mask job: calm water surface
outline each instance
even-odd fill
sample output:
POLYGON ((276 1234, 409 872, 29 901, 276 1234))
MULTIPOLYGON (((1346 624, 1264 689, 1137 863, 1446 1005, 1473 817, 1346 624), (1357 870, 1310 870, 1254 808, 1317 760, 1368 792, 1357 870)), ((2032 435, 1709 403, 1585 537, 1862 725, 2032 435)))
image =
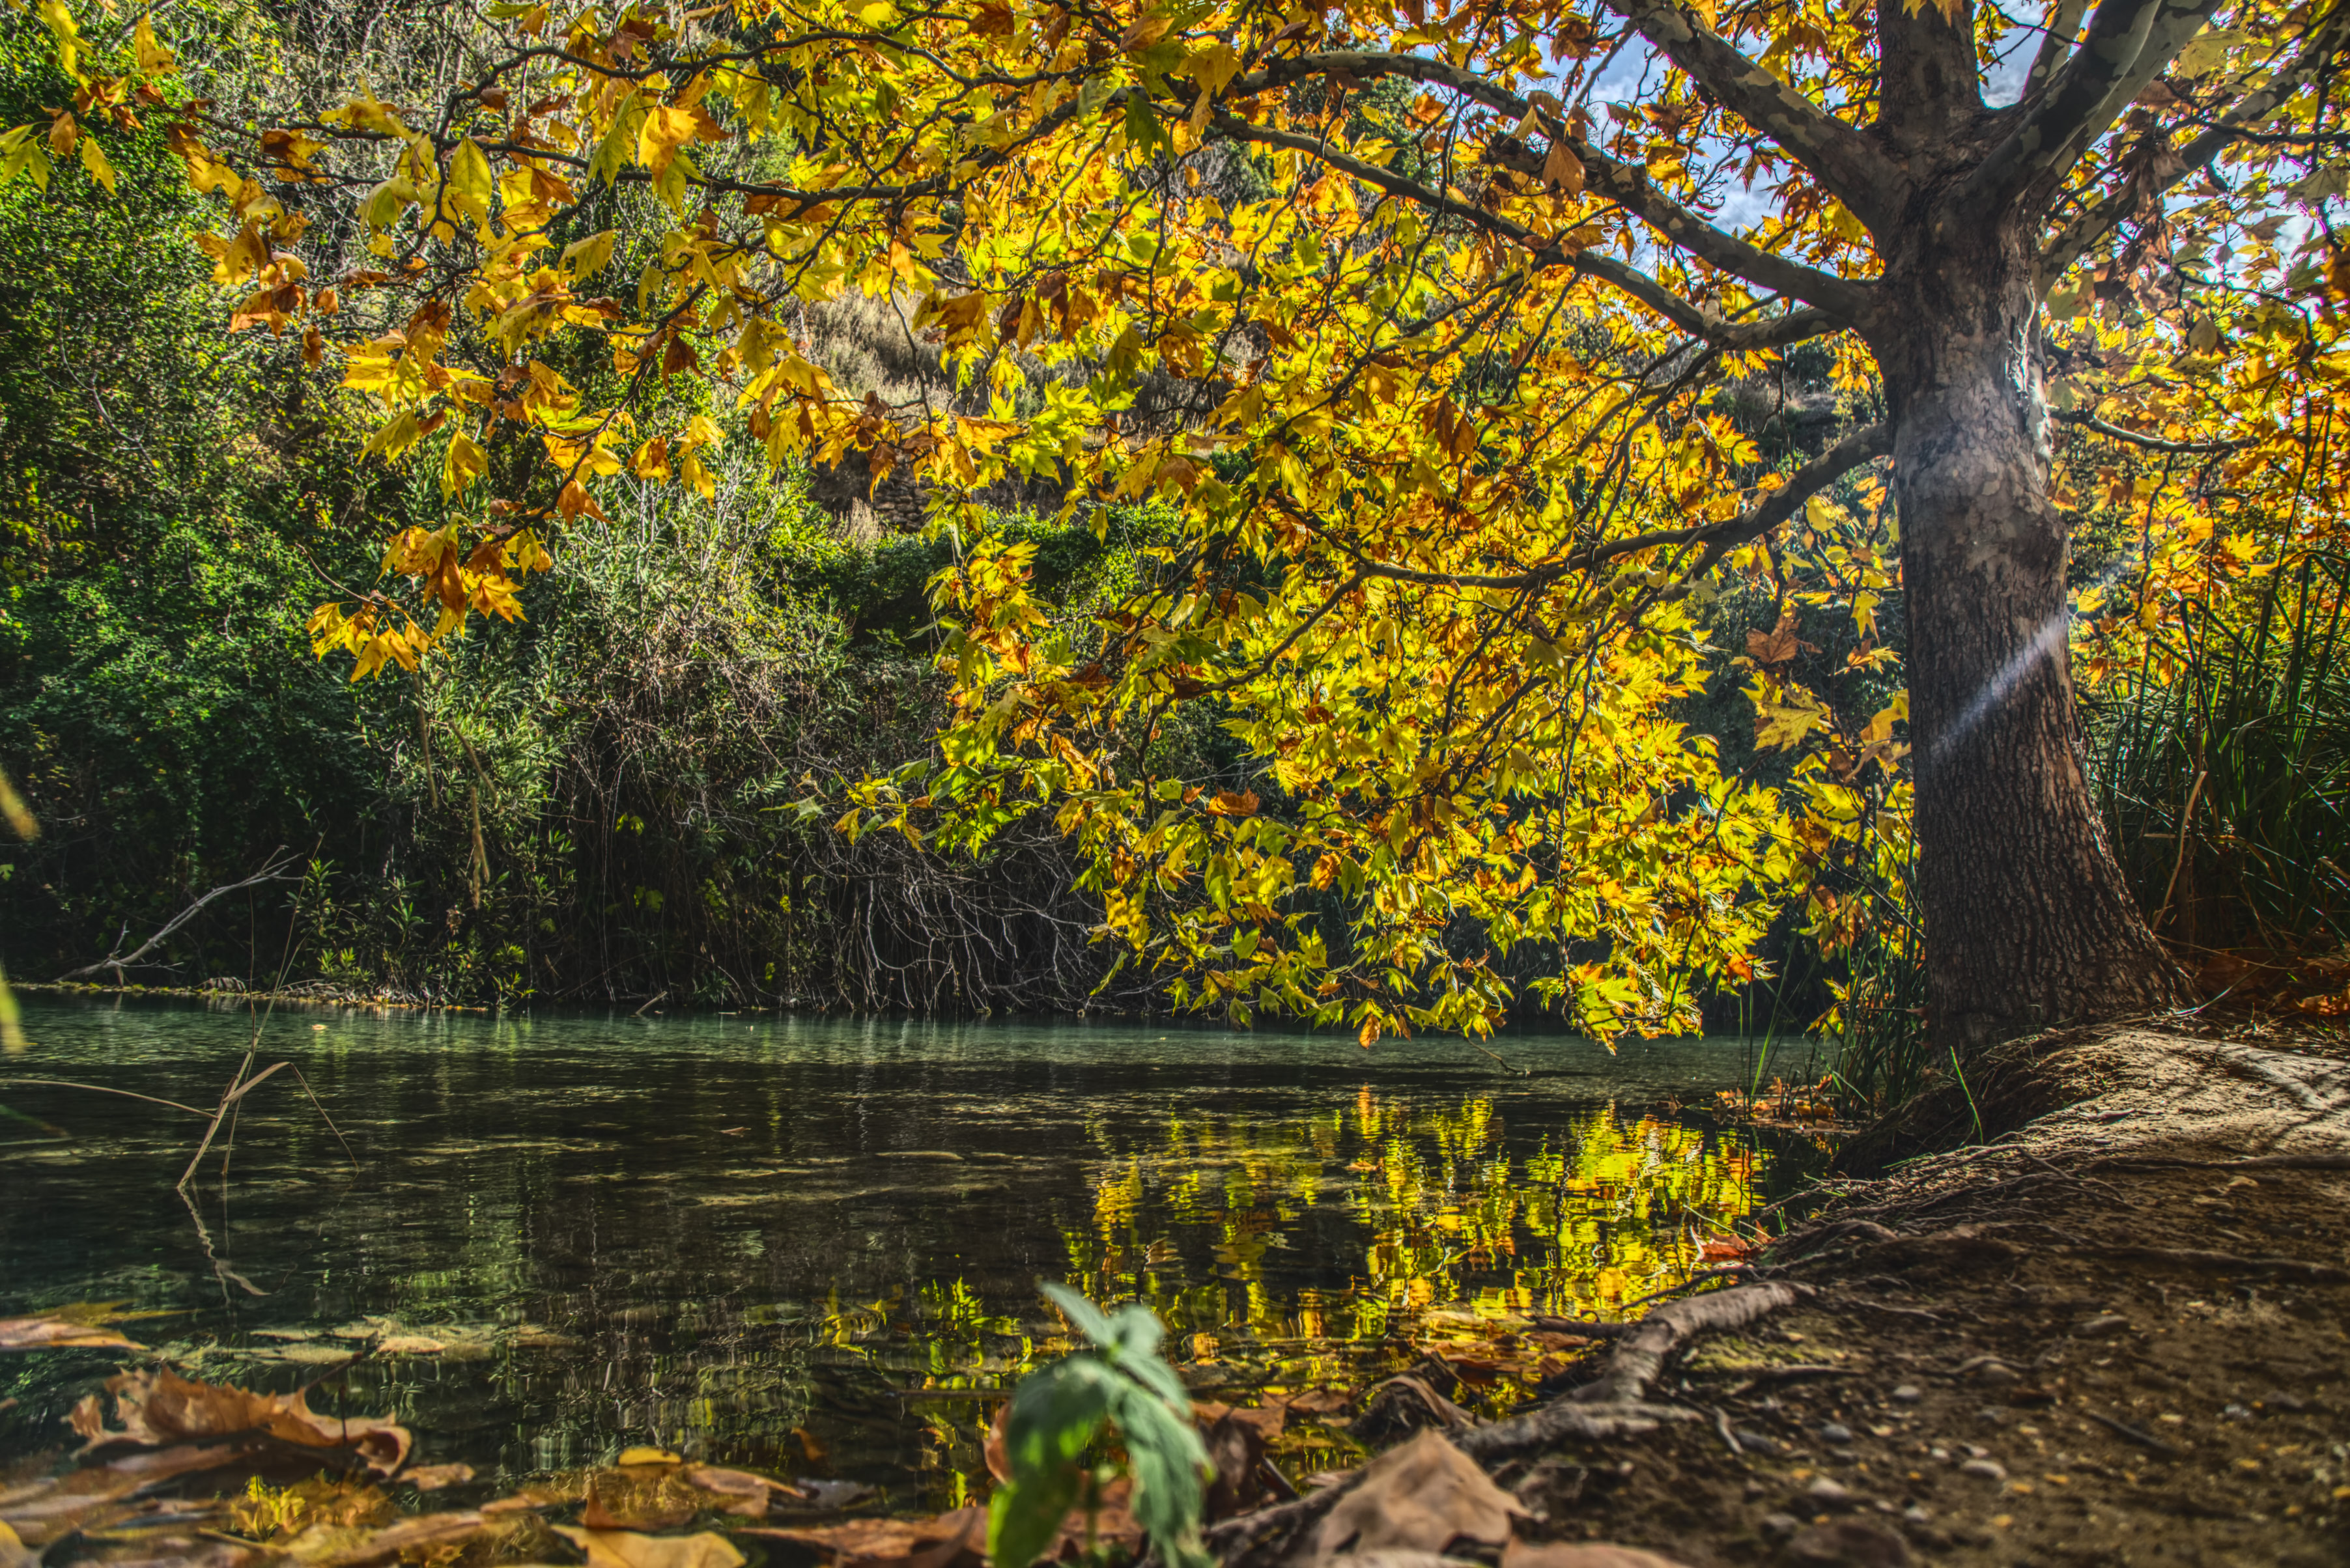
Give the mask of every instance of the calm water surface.
MULTIPOLYGON (((957 1503, 981 1466, 985 1398, 1061 1344, 1035 1282, 1065 1279, 1100 1300, 1147 1299, 1169 1323, 1187 1379, 1204 1391, 1352 1376, 1410 1362, 1443 1325, 1529 1311, 1613 1317, 1700 1264, 1702 1241, 1762 1199, 1770 1154, 1702 1114, 1742 1070, 1737 1041, 1629 1044, 1617 1058, 1577 1040, 1504 1039, 1490 1057, 1457 1040, 1380 1043, 1090 1024, 874 1023, 764 1016, 500 1018, 280 1010, 265 1023, 260 1062, 295 1061, 358 1154, 358 1170, 284 1072, 249 1098, 224 1180, 217 1150, 187 1203, 172 1191, 203 1123, 157 1106, 71 1090, 0 1084, 0 1314, 120 1301, 126 1331, 195 1376, 277 1389, 315 1383, 314 1406, 399 1416, 418 1430, 420 1459, 466 1461, 506 1484, 652 1442, 714 1460, 873 1483, 907 1508, 957 1503)), ((0 1075, 77 1078, 195 1105, 215 1100, 249 1037, 244 1013, 180 1005, 26 1002, 30 1054, 0 1060, 0 1075)), ((0 1359, 0 1459, 57 1445, 61 1413, 112 1367, 102 1354, 52 1353, 0 1359)))

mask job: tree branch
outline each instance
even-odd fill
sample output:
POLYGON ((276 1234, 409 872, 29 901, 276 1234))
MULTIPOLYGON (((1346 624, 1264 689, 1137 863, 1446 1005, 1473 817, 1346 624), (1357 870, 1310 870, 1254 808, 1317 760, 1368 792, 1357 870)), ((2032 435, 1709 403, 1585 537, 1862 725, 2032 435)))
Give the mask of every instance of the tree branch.
POLYGON ((1671 0, 1603 0, 1711 94, 1803 164, 1825 188, 1874 230, 1896 216, 1912 193, 1907 173, 1858 130, 1836 119, 1739 50, 1671 0))
POLYGON ((2018 98, 2020 102, 2030 99, 2046 86, 2079 38, 2082 20, 2087 13, 2088 0, 2060 0, 2048 22, 2047 30, 2018 98))
POLYGON ((2219 455, 2238 450, 2249 443, 2243 441, 2200 442, 2173 441, 2131 431, 2089 414, 2075 412, 2055 412, 2053 418, 2105 437, 2141 447, 2147 450, 2170 455, 2219 455))
POLYGON ((1892 451, 1892 430, 1878 423, 1857 431, 1795 472, 1749 512, 1721 522, 1648 533, 1601 543, 1561 558, 1511 574, 1445 574, 1364 561, 1358 575, 1429 586, 1512 590, 1544 587, 1571 575, 1591 571, 1619 556, 1646 550, 1697 544, 1705 550, 1691 576, 1704 570, 1727 551, 1759 539, 1791 518, 1798 507, 1844 474, 1892 451))
POLYGON ((134 965, 217 898, 263 882, 291 878, 284 875, 290 861, 281 858, 286 853, 281 845, 260 871, 239 882, 217 888, 201 897, 168 922, 130 955, 119 957, 109 953, 109 957, 59 976, 58 984, 111 969, 120 976, 121 971, 134 965))
MULTIPOLYGON (((1835 320, 1806 321, 1796 337, 1783 336, 1784 317, 1766 339, 1740 341, 1750 335, 1673 294, 1648 275, 1594 251, 1565 252, 1528 228, 1387 169, 1332 149, 1319 138, 1273 130, 1219 109, 1211 120, 1218 130, 1235 138, 1305 152, 1367 184, 1467 222, 1538 254, 1555 249, 1578 270, 1612 283, 1694 335, 1737 348, 1794 341, 1857 321, 1869 309, 1869 284, 1845 279, 1769 253, 1732 236, 1648 187, 1646 176, 1568 137, 1568 145, 1585 166, 1589 185, 1632 211, 1673 243, 1725 272, 1820 307, 1835 320)), ((1530 106, 1513 96, 1437 62, 1407 56, 1315 56, 1295 63, 1321 62, 1314 72, 1264 73, 1255 78, 1256 91, 1304 75, 1394 74, 1455 86, 1478 83, 1477 100, 1523 117, 1530 106)), ((1501 166, 1539 174, 1539 160, 1491 149, 1487 156, 1501 166)))
POLYGON ((2092 22, 2085 40, 2039 95, 2022 100, 2007 134, 1942 205, 1939 223, 1949 230, 1991 221, 2009 211, 2030 189, 2052 189, 2151 78, 2199 31, 2218 0, 2105 0, 2092 22))
MULTIPOLYGON (((1863 319, 1870 308, 1870 284, 1836 275, 1759 248, 1731 234, 1653 189, 1644 169, 1618 161, 1557 127, 1546 124, 1544 129, 1566 145, 1585 168, 1586 186, 1634 213, 1669 242, 1723 271, 1773 291, 1802 298, 1854 326, 1863 319)), ((1506 138, 1487 151, 1494 163, 1539 177, 1543 161, 1506 138)))
MULTIPOLYGON (((2208 167, 2227 146, 2323 74, 2350 46, 2350 4, 2341 5, 2305 39, 2292 63, 2272 75, 2268 85, 2241 99, 2220 119, 2180 149, 2175 171, 2149 194, 2158 195, 2197 171, 2208 167)), ((2043 249, 2037 270, 2037 291, 2043 298, 2079 258, 2121 222, 2143 198, 2142 191, 2126 189, 2109 193, 2080 213, 2043 249)))

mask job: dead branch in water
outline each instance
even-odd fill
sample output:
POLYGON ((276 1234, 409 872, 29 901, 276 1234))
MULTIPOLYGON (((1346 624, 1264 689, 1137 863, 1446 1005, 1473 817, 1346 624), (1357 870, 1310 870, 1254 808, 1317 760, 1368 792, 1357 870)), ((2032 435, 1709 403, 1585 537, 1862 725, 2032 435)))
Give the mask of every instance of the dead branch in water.
POLYGON ((292 863, 283 845, 276 847, 261 870, 240 881, 219 887, 201 896, 128 955, 120 955, 120 936, 116 940, 116 950, 104 959, 58 976, 58 983, 75 981, 111 969, 119 984, 122 982, 124 969, 139 965, 140 961, 219 897, 265 882, 292 879, 287 868, 292 863))

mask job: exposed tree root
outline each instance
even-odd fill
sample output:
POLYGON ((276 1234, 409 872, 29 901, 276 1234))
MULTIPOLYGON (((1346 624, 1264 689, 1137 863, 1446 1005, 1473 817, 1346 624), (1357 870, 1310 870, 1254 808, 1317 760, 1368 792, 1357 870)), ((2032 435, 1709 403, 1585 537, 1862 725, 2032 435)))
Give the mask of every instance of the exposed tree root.
POLYGON ((1617 1343, 1602 1376, 1571 1395, 1577 1401, 1602 1406, 1638 1406, 1674 1350, 1701 1334, 1740 1328, 1772 1312, 1793 1305, 1812 1293, 1803 1286, 1766 1282, 1693 1297, 1659 1308, 1617 1343))
POLYGON ((2100 1245, 2083 1248, 2101 1255, 2167 1262, 2206 1271, 2230 1272, 2257 1272, 2277 1273, 2317 1282, 2350 1282, 2350 1271, 2337 1266, 2283 1257, 2246 1257, 2220 1251, 2129 1245, 2100 1245))

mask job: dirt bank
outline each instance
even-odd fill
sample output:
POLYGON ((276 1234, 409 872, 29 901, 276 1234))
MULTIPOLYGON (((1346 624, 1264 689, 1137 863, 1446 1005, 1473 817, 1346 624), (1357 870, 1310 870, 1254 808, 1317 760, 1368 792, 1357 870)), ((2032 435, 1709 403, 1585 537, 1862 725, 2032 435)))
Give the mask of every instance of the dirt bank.
MULTIPOLYGON (((1655 1428, 1513 1454, 1492 1471, 1534 1506, 1516 1537, 1638 1544, 1683 1564, 1823 1563, 2330 1565, 2350 1561, 2350 1064, 2338 1056, 2119 1029, 2015 1047, 1979 1087, 1979 1112, 2022 1124, 1992 1144, 1914 1160, 1877 1181, 1843 1183, 1832 1202, 1757 1260, 1748 1281, 1793 1288, 1793 1301, 1733 1331, 1698 1336, 1648 1389, 1655 1428)), ((1284 1555, 1270 1538, 1249 1554, 1267 1563, 1284 1555)))

